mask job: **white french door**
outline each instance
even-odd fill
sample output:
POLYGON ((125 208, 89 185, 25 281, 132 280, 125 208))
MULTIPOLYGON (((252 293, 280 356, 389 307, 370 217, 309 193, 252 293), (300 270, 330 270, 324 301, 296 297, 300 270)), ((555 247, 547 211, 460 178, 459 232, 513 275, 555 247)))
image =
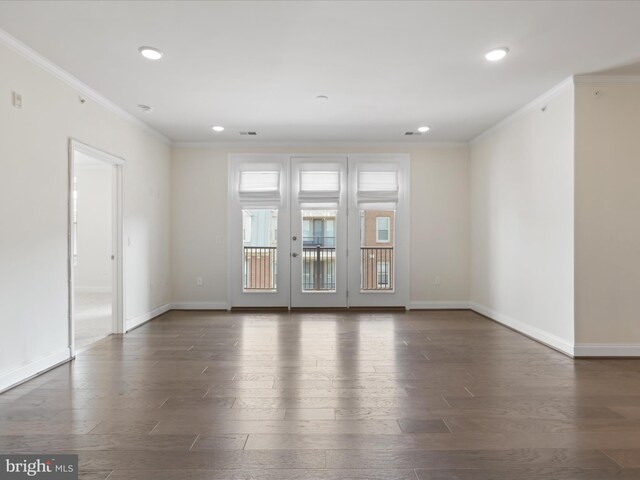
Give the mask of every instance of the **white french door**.
POLYGON ((347 157, 292 157, 291 162, 291 301, 291 307, 347 307, 347 157))
POLYGON ((409 158, 405 155, 362 155, 349 156, 349 259, 348 263, 349 279, 349 306, 358 307, 367 307, 371 306, 388 307, 408 306, 409 302, 409 176, 409 158))
POLYGON ((409 206, 408 183, 409 159, 407 155, 354 155, 300 156, 284 155, 231 155, 229 161, 230 208, 229 212, 230 294, 232 307, 344 307, 407 306, 409 298, 409 206))
POLYGON ((229 237, 230 253, 229 272, 231 307, 288 307, 290 303, 290 284, 289 267, 290 261, 289 238, 289 156, 277 155, 235 155, 230 157, 229 170, 229 189, 231 194, 229 216, 229 237))

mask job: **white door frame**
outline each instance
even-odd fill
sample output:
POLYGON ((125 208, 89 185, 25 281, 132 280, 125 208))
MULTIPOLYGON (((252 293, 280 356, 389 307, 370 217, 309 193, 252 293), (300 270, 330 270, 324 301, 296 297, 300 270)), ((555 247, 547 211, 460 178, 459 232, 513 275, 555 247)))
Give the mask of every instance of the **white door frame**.
POLYGON ((75 152, 80 152, 113 166, 114 174, 112 185, 112 219, 113 223, 112 236, 113 261, 112 266, 112 288, 113 296, 112 319, 112 332, 118 334, 124 334, 124 269, 123 246, 123 167, 126 160, 81 142, 70 137, 68 144, 69 167, 68 190, 68 262, 69 348, 71 357, 75 357, 75 316, 74 293, 75 289, 74 256, 76 238, 73 233, 74 203, 73 199, 75 168, 75 152))
MULTIPOLYGON (((410 285, 410 154, 346 154, 336 153, 326 154, 294 153, 260 154, 230 154, 228 158, 229 177, 228 244, 228 260, 227 265, 230 307, 245 306, 273 306, 264 300, 269 297, 269 293, 243 293, 241 286, 241 273, 234 259, 236 245, 242 244, 242 220, 238 213, 241 207, 238 198, 238 162, 279 162, 283 165, 282 170, 280 190, 283 204, 279 219, 287 214, 287 222, 279 222, 278 245, 279 258, 286 259, 286 266, 278 266, 279 272, 287 272, 291 280, 291 236, 293 232, 289 218, 293 218, 293 209, 297 207, 296 191, 293 178, 291 177, 293 159, 317 159, 323 161, 339 158, 347 158, 348 179, 345 188, 348 220, 347 237, 349 255, 344 263, 350 262, 344 280, 348 282, 347 307, 409 307, 410 285), (377 163, 398 165, 399 190, 396 214, 394 268, 395 291, 361 292, 359 258, 360 244, 359 210, 355 199, 357 190, 357 166, 361 163, 368 164, 377 163)), ((292 306, 291 283, 286 281, 287 300, 281 299, 278 306, 292 306)), ((284 281, 278 287, 285 288, 284 281)), ((315 293, 320 296, 324 293, 315 293)))

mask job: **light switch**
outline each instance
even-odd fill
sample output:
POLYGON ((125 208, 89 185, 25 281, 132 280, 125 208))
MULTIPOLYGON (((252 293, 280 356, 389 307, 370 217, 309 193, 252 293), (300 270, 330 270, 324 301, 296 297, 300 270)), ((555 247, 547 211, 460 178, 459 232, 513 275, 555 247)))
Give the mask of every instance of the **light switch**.
POLYGON ((15 108, 21 109, 22 107, 22 95, 14 91, 12 93, 12 103, 15 108))

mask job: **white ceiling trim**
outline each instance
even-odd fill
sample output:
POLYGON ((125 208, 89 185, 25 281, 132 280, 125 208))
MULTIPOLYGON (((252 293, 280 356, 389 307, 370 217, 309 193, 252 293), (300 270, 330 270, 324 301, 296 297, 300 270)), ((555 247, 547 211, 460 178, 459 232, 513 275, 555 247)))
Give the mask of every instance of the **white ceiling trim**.
POLYGON ((574 87, 574 81, 575 77, 569 77, 557 85, 536 98, 500 121, 471 140, 469 144, 473 145, 481 139, 500 129, 510 123, 531 111, 536 109, 558 95, 574 87))
POLYGON ((640 76, 636 75, 579 75, 574 77, 575 85, 584 85, 613 86, 636 86, 640 85, 640 76))
POLYGON ((173 147, 182 148, 234 148, 269 147, 288 148, 292 147, 309 148, 390 148, 404 150, 408 150, 418 148, 438 148, 467 147, 469 142, 414 142, 408 143, 398 142, 301 142, 264 141, 260 142, 249 141, 229 142, 222 141, 218 142, 183 142, 177 141, 172 144, 173 147))
POLYGON ((155 136, 164 143, 168 145, 173 144, 170 139, 136 117, 126 111, 69 73, 11 35, 2 29, 0 29, 0 44, 4 45, 22 56, 31 62, 78 91, 84 97, 88 98, 124 119, 141 127, 148 132, 155 136))

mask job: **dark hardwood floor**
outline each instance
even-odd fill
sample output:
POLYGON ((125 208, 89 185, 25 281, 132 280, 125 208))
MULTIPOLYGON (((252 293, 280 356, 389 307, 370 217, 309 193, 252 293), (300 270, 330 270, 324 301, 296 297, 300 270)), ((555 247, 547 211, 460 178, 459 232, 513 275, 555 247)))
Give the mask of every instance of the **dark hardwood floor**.
POLYGON ((123 337, 109 337, 78 356, 76 360, 0 395, 0 453, 79 453, 81 479, 138 480, 344 479, 427 480, 640 479, 640 360, 574 360, 469 311, 391 313, 290 313, 170 312, 123 337))

